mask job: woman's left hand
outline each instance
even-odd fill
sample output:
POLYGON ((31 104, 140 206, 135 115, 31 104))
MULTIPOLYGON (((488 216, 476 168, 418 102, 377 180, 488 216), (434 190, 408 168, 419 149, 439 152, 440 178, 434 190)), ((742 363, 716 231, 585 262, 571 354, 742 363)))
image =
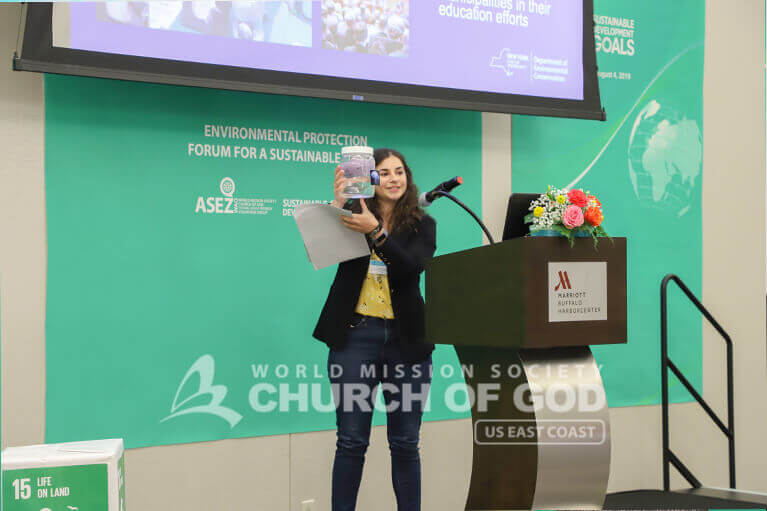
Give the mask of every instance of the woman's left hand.
POLYGON ((353 214, 351 217, 345 216, 340 217, 343 224, 348 228, 361 233, 366 234, 374 230, 378 226, 379 221, 367 207, 365 199, 360 199, 362 211, 360 214, 353 214))

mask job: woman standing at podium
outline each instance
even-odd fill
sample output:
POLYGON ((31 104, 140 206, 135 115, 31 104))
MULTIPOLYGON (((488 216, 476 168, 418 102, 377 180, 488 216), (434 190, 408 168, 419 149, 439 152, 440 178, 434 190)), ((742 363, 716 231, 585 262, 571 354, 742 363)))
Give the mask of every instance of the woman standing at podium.
POLYGON ((436 248, 436 222, 418 206, 418 192, 404 155, 392 149, 378 149, 373 153, 381 184, 375 187, 375 197, 353 206, 343 195, 344 181, 341 169, 336 168, 334 184, 335 204, 358 211, 351 217, 339 217, 347 228, 365 234, 371 249, 371 255, 340 263, 313 335, 329 346, 328 370, 336 401, 337 439, 332 478, 332 511, 351 511, 355 509, 371 427, 377 385, 381 383, 387 414, 387 434, 391 456, 391 473, 398 511, 419 511, 421 498, 421 467, 418 443, 422 416, 431 380, 433 345, 424 343, 424 302, 420 291, 419 280, 426 261, 432 257, 436 248))

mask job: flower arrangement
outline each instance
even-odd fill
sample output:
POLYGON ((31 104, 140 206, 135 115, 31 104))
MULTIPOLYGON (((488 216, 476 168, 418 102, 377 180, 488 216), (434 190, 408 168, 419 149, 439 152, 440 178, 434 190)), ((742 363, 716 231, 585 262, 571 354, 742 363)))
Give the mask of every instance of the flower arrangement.
POLYGON ((567 190, 554 188, 549 186, 546 193, 541 194, 539 198, 533 201, 530 206, 531 213, 525 216, 525 223, 531 224, 530 229, 531 234, 541 231, 553 231, 568 238, 572 247, 575 236, 592 236, 596 248, 598 237, 610 237, 601 225, 604 219, 601 202, 594 196, 580 189, 567 190))

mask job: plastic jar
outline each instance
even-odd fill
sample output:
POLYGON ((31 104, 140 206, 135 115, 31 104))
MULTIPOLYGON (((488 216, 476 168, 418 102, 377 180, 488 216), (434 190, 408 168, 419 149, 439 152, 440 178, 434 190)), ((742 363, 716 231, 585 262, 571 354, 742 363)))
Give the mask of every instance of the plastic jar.
POLYGON ((378 184, 377 179, 377 172, 371 176, 371 171, 375 172, 375 162, 373 154, 373 148, 365 146, 348 146, 342 148, 341 152, 342 156, 342 160, 340 166, 344 173, 345 180, 344 195, 348 198, 370 198, 374 196, 374 184, 378 184))

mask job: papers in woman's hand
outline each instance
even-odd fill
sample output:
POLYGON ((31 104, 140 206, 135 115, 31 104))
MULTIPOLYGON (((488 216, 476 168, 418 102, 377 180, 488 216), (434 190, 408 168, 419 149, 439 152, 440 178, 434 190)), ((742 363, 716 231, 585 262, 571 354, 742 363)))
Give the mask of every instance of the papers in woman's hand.
POLYGON ((368 255, 370 250, 363 234, 349 229, 342 224, 340 216, 351 216, 353 212, 336 207, 332 204, 306 203, 296 207, 294 217, 301 235, 310 261, 316 270, 345 261, 368 255))

